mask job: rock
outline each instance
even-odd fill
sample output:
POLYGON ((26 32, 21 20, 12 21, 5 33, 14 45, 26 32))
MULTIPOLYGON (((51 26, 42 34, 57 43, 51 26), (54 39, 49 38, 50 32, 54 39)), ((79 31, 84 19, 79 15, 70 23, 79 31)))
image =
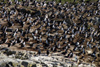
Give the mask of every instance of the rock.
POLYGON ((11 62, 7 63, 12 66, 13 66, 13 63, 11 62))
POLYGON ((40 64, 36 64, 36 67, 42 67, 42 65, 40 64))
POLYGON ((6 67, 6 63, 2 63, 1 65, 0 63, 0 67, 6 67))
POLYGON ((29 64, 31 63, 28 63, 28 67, 32 67, 33 63, 29 64))
POLYGON ((78 67, 78 64, 74 63, 73 63, 72 67, 78 67))
POLYGON ((69 67, 73 66, 69 63, 66 65, 69 67))
POLYGON ((53 67, 53 65, 52 64, 48 64, 48 67, 53 67))
POLYGON ((81 65, 78 65, 78 67, 83 67, 83 64, 79 64, 81 65))
POLYGON ((9 64, 6 64, 6 67, 13 67, 9 64))
POLYGON ((87 67, 85 66, 90 67, 95 67, 95 65, 91 64, 93 65, 86 63, 83 64, 82 62, 79 66, 76 62, 72 62, 71 60, 66 60, 65 62, 64 58, 65 57, 63 57, 59 55, 60 56, 54 56, 56 55, 52 56, 34 56, 33 54, 33 56, 30 57, 31 54, 33 53, 28 52, 24 52, 18 51, 20 52, 12 51, 8 50, 10 51, 5 51, 5 49, 3 53, 1 50, 0 59, 0 67, 83 67, 83 66, 87 67), (26 56, 25 56, 26 54, 28 56, 31 58, 28 58, 26 59, 25 60, 26 56), (11 55, 12 53, 13 55, 11 55), (9 56, 7 56, 8 54, 9 56), (11 57, 9 57, 10 55, 11 57), (13 57, 11 56, 15 56, 13 57), (25 58, 23 59, 21 58, 25 58), (62 60, 59 60, 60 59, 62 60))
POLYGON ((36 67, 36 64, 34 64, 30 67, 36 67))
POLYGON ((28 67, 28 62, 23 61, 22 64, 24 67, 28 67))
POLYGON ((13 67, 20 66, 20 62, 19 64, 14 62, 12 62, 13 67))
POLYGON ((5 47, 2 48, 0 48, 1 51, 9 51, 11 50, 5 47))
POLYGON ((100 23, 100 18, 98 17, 95 18, 96 25, 99 25, 100 23))
POLYGON ((40 64, 43 66, 41 67, 48 67, 48 65, 44 63, 40 64))
POLYGON ((9 55, 16 54, 16 51, 7 51, 3 53, 7 54, 9 57, 9 55))

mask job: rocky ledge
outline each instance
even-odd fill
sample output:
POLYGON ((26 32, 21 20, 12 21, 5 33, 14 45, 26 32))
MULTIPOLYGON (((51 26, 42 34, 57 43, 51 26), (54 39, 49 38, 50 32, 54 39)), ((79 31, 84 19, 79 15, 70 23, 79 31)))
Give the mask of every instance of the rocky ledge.
POLYGON ((37 56, 37 52, 31 51, 14 51, 9 49, 5 47, 1 47, 0 45, 0 67, 87 67, 85 66, 90 67, 97 67, 95 65, 87 63, 84 62, 84 63, 79 64, 79 62, 77 59, 77 63, 75 58, 66 58, 60 54, 56 53, 54 53, 48 56, 44 54, 38 55, 37 56))

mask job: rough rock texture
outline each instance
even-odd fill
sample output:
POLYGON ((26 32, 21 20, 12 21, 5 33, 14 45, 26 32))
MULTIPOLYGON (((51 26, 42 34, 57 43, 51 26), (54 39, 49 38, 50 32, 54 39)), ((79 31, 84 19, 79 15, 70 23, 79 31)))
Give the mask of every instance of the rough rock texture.
POLYGON ((12 51, 7 48, 2 47, 1 49, 0 47, 0 67, 87 67, 85 66, 90 67, 94 67, 96 66, 92 64, 84 63, 79 64, 74 60, 76 59, 70 58, 66 58, 56 53, 49 56, 47 56, 43 54, 39 55, 41 56, 37 56, 37 55, 35 52, 31 51, 12 51))

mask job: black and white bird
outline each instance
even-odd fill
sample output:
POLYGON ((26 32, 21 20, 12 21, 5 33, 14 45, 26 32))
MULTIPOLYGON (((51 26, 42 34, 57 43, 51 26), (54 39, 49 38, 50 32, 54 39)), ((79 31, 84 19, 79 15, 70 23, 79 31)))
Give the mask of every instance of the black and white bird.
POLYGON ((41 54, 41 50, 39 48, 38 50, 38 54, 40 55, 41 54))
POLYGON ((73 52, 71 51, 68 55, 67 57, 72 58, 73 56, 73 52))
POLYGON ((8 47, 12 46, 12 43, 8 43, 8 47))
POLYGON ((32 48, 35 44, 33 42, 31 45, 30 43, 30 48, 32 48))
POLYGON ((50 52, 49 51, 48 49, 46 53, 47 53, 47 57, 48 56, 50 52))
POLYGON ((25 42, 22 42, 21 44, 21 48, 25 47, 25 42))

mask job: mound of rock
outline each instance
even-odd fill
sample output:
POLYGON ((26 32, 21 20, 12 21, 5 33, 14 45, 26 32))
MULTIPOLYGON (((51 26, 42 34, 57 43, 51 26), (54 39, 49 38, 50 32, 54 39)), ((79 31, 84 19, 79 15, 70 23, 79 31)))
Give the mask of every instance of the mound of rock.
POLYGON ((59 54, 55 53, 49 56, 42 54, 40 56, 35 53, 37 52, 29 51, 13 51, 7 48, 3 47, 1 47, 0 50, 0 67, 81 67, 86 66, 90 67, 94 67, 96 66, 92 64, 84 63, 78 64, 75 59, 71 58, 67 59, 69 58, 66 58, 63 56, 59 54))

